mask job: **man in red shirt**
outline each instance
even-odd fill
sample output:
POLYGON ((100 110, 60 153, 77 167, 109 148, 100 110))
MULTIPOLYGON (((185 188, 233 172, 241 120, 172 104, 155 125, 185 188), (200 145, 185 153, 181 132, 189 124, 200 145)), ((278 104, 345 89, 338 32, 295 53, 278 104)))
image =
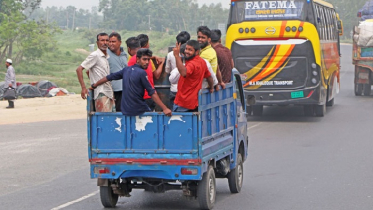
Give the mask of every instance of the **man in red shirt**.
POLYGON ((204 78, 207 78, 211 94, 214 90, 213 79, 208 69, 205 61, 199 56, 200 46, 197 40, 190 40, 186 43, 185 56, 186 62, 184 67, 180 54, 180 46, 182 45, 176 43, 176 46, 173 51, 176 61, 176 65, 181 76, 178 82, 178 91, 174 103, 174 111, 179 112, 189 112, 198 111, 198 93, 202 86, 202 82, 204 78))
POLYGON ((221 74, 222 80, 225 84, 231 82, 231 78, 232 70, 234 66, 234 62, 233 60, 231 51, 226 47, 221 44, 221 31, 218 29, 216 29, 211 31, 211 44, 214 49, 216 52, 218 60, 218 64, 221 74))

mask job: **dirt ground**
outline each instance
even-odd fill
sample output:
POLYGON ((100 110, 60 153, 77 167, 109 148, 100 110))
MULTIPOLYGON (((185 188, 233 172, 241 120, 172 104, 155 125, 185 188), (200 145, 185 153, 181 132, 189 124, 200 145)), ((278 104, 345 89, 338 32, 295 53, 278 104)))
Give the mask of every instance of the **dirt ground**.
POLYGON ((61 96, 46 98, 21 99, 15 100, 15 109, 7 109, 4 107, 8 106, 8 101, 0 101, 0 125, 9 124, 28 123, 32 122, 49 121, 71 120, 76 119, 85 119, 87 115, 86 112, 86 100, 84 100, 80 97, 80 93, 75 95, 61 96))

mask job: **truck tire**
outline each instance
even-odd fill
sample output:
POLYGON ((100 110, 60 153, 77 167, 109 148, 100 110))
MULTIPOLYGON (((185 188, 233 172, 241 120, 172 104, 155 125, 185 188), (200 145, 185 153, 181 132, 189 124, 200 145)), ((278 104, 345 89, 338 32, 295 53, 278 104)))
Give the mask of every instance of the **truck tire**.
POLYGON ((197 191, 197 197, 201 209, 207 209, 209 210, 213 208, 216 198, 216 182, 214 170, 211 164, 208 168, 207 172, 204 173, 201 181, 199 181, 197 191))
POLYGON ((370 96, 371 94, 371 85, 369 84, 364 84, 363 89, 365 90, 363 91, 365 96, 370 96))
POLYGON ((228 173, 228 178, 229 188, 232 194, 233 193, 239 193, 241 190, 243 182, 243 166, 242 155, 239 153, 238 152, 237 159, 237 164, 235 168, 228 173))
POLYGON ((361 96, 363 91, 363 85, 361 84, 355 84, 354 89, 356 97, 357 96, 361 96))
POLYGON ((314 105, 304 105, 303 107, 305 116, 311 117, 314 116, 314 112, 315 108, 314 110, 314 105))
POLYGON ((112 187, 108 186, 100 186, 100 197, 102 205, 106 208, 114 208, 116 206, 118 199, 118 195, 113 193, 112 187))
POLYGON ((263 105, 253 105, 252 110, 253 116, 262 116, 263 112, 263 105))
POLYGON ((326 104, 322 104, 324 105, 316 105, 315 108, 315 113, 317 117, 324 117, 324 116, 326 112, 326 104))

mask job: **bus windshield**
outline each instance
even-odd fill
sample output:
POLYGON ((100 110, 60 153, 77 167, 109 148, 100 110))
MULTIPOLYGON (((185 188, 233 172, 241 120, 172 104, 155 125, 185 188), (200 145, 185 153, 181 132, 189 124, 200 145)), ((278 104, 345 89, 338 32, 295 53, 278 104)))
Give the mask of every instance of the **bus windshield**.
POLYGON ((272 20, 298 20, 305 21, 313 23, 313 11, 309 0, 289 0, 271 1, 259 0, 255 1, 252 0, 248 1, 240 1, 232 2, 231 7, 231 19, 230 24, 240 23, 247 21, 272 20))

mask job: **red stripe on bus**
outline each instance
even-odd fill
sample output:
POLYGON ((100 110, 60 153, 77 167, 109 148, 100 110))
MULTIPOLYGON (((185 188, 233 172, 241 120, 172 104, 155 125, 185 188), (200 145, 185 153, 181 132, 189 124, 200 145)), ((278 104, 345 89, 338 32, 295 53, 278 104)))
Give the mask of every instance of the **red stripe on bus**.
POLYGON ((282 21, 282 24, 280 32, 280 38, 284 37, 285 29, 286 29, 287 21, 282 21))
MULTIPOLYGON (((298 38, 299 37, 301 32, 298 30, 295 37, 298 38)), ((299 27, 303 27, 304 26, 304 22, 301 22, 299 27)), ((298 27, 298 29, 299 29, 299 28, 298 27)))

